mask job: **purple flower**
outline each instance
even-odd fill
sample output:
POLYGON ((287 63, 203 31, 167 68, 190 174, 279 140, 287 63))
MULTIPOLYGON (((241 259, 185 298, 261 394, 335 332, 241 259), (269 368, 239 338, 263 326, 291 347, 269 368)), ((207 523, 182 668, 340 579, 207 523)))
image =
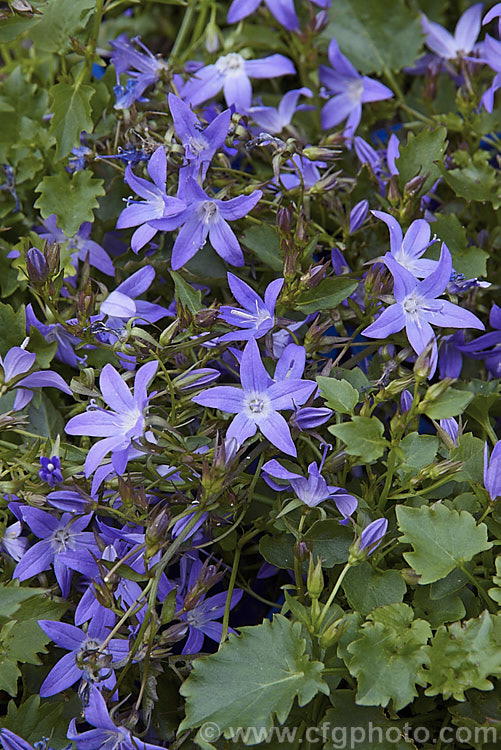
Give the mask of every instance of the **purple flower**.
POLYGON ((109 715, 104 698, 96 687, 92 685, 88 704, 85 709, 85 721, 95 728, 78 734, 76 730, 76 722, 73 718, 68 729, 67 737, 76 744, 77 750, 91 750, 96 747, 102 750, 160 750, 160 746, 143 742, 131 734, 130 730, 123 726, 116 726, 109 715))
MULTIPOLYGON (((299 29, 299 21, 294 6, 294 0, 265 0, 265 4, 269 11, 282 26, 288 30, 295 31, 299 29)), ((227 15, 227 23, 231 24, 235 23, 250 15, 256 11, 262 0, 233 0, 227 15)))
POLYGON ((54 387, 72 396, 72 392, 59 374, 49 371, 39 371, 33 372, 19 379, 19 377, 30 370, 35 363, 36 355, 27 351, 22 347, 12 347, 0 361, 0 366, 3 371, 3 384, 0 388, 0 394, 8 390, 18 389, 13 406, 14 411, 20 410, 30 402, 33 396, 31 388, 42 387, 54 387))
POLYGON ((490 326, 496 330, 479 337, 473 341, 466 343, 458 344, 458 349, 469 357, 475 359, 484 359, 486 368, 495 379, 501 377, 501 307, 493 303, 489 319, 490 326))
POLYGON ((321 425, 328 421, 334 412, 326 407, 300 407, 291 418, 290 422, 300 430, 312 429, 321 425))
POLYGON ((189 164, 193 178, 204 181, 208 167, 215 153, 223 145, 226 138, 231 118, 231 111, 227 110, 221 113, 204 129, 196 116, 185 102, 170 92, 168 99, 170 110, 173 118, 175 130, 183 145, 185 152, 185 159, 189 164))
MULTIPOLYGON (((282 26, 288 30, 296 32, 299 28, 299 21, 294 6, 294 0, 264 0, 265 4, 269 11, 282 26)), ((256 11, 260 4, 261 0, 233 0, 227 15, 227 22, 231 24, 235 23, 247 17, 256 11)), ((322 8, 326 8, 330 7, 331 0, 311 0, 318 6, 322 8)))
MULTIPOLYGON (((217 581, 218 577, 216 567, 211 565, 208 569, 195 559, 192 564, 188 578, 177 595, 178 606, 180 610, 176 616, 187 623, 188 638, 182 650, 183 654, 192 654, 197 653, 201 650, 205 635, 219 644, 222 633, 222 623, 214 622, 223 616, 227 597, 227 592, 221 592, 206 599, 204 590, 211 586, 210 577, 215 572, 213 582, 217 581)), ((232 594, 230 608, 236 607, 241 598, 243 593, 242 589, 235 589, 232 594)), ((230 628, 230 632, 235 632, 230 628)))
POLYGON ((285 490, 285 486, 269 481, 266 475, 287 481, 299 499, 309 507, 314 507, 326 500, 333 499, 344 520, 340 522, 344 525, 357 508, 358 500, 341 488, 328 485, 321 474, 316 462, 312 462, 308 467, 308 474, 307 478, 300 474, 288 471, 277 461, 273 459, 264 464, 262 468, 266 480, 274 490, 285 490))
POLYGON ((264 300, 247 284, 231 273, 227 273, 228 282, 233 295, 244 309, 236 308, 229 306, 221 306, 219 317, 229 324, 245 330, 239 331, 233 331, 220 337, 219 341, 230 341, 247 340, 251 338, 260 338, 273 328, 275 321, 275 309, 276 301, 284 283, 284 278, 275 280, 268 285, 265 291, 264 300))
MULTIPOLYGON (((420 219, 413 221, 404 236, 397 220, 389 214, 379 211, 372 211, 372 214, 386 223, 390 232, 390 247, 391 256, 402 266, 417 278, 423 278, 431 274, 438 267, 438 262, 420 258, 434 241, 430 240, 431 230, 427 221, 420 219)), ((381 260, 385 261, 386 256, 381 260)))
POLYGON ((483 323, 472 313, 446 300, 436 299, 444 291, 450 279, 452 268, 452 257, 446 246, 442 245, 441 257, 436 268, 426 279, 418 282, 415 277, 388 253, 384 261, 394 277, 394 291, 395 303, 384 310, 374 322, 362 331, 363 335, 373 338, 384 338, 389 335, 400 331, 405 327, 409 342, 416 353, 420 354, 432 340, 433 341, 432 372, 435 370, 437 358, 437 347, 431 324, 441 327, 461 328, 466 327, 484 329, 483 323))
POLYGON ((382 100, 393 97, 392 91, 382 84, 370 78, 360 75, 351 63, 340 51, 336 40, 332 39, 329 45, 328 56, 331 68, 321 65, 318 70, 321 83, 326 87, 328 94, 333 96, 323 107, 321 115, 322 129, 328 129, 333 128, 347 118, 344 132, 346 137, 352 137, 360 121, 363 103, 382 100))
POLYGON ((88 256, 90 266, 91 265, 106 275, 114 276, 115 272, 113 264, 107 252, 97 243, 88 239, 93 225, 89 222, 84 222, 80 227, 75 235, 71 237, 67 237, 57 226, 57 218, 54 213, 42 222, 42 226, 37 227, 37 232, 41 238, 50 243, 55 242, 59 244, 69 243, 68 248, 75 251, 71 257, 71 262, 75 269, 75 273, 78 268, 78 262, 84 262, 88 256))
POLYGON ((174 219, 186 208, 186 204, 175 197, 167 196, 165 191, 167 162, 164 147, 160 145, 150 157, 147 167, 148 173, 154 183, 135 176, 129 164, 125 171, 125 181, 144 201, 136 201, 128 199, 127 206, 120 215, 117 222, 117 229, 121 229, 138 226, 131 239, 132 250, 136 253, 152 239, 158 230, 149 223, 151 220, 163 218, 164 228, 169 231, 180 225, 174 219))
POLYGON ((501 86, 501 41, 492 37, 487 33, 482 48, 482 58, 480 61, 486 63, 496 74, 491 85, 483 95, 480 100, 487 112, 492 113, 494 104, 494 96, 496 92, 501 86))
POLYGON ((457 331, 456 333, 442 337, 438 354, 438 359, 439 373, 441 380, 447 377, 454 378, 459 378, 462 367, 462 352, 461 345, 465 344, 464 331, 457 331))
POLYGON ((255 339, 250 339, 243 352, 240 369, 242 388, 231 386, 217 386, 193 397, 192 401, 200 405, 215 408, 230 413, 236 414, 226 434, 227 441, 235 438, 239 446, 247 439, 255 435, 258 429, 275 447, 290 455, 296 456, 297 452, 291 437, 289 427, 279 411, 285 409, 291 409, 305 402, 317 386, 310 381, 304 381, 293 378, 275 384, 264 368, 255 339))
POLYGON ((309 88, 303 87, 301 88, 288 91, 283 97, 277 108, 266 106, 254 106, 249 109, 249 113, 260 127, 265 129, 267 133, 277 134, 290 125, 292 118, 296 111, 304 108, 304 105, 297 107, 297 102, 300 96, 312 97, 312 93, 309 88))
POLYGON ((109 633, 109 625, 116 619, 112 616, 107 622, 103 619, 94 618, 89 624, 87 632, 73 625, 50 620, 39 620, 38 624, 56 645, 71 652, 62 657, 54 666, 45 679, 40 689, 40 697, 48 697, 54 695, 69 687, 82 678, 90 682, 97 681, 102 682, 106 687, 113 688, 115 684, 112 663, 121 661, 127 657, 129 652, 129 646, 128 641, 121 639, 111 639, 104 650, 99 648, 109 633))
POLYGON ((93 533, 83 531, 87 526, 93 514, 75 518, 73 514, 64 513, 59 520, 52 514, 33 507, 23 506, 21 510, 23 519, 29 526, 33 532, 41 541, 37 542, 25 552, 15 569, 13 577, 23 581, 48 569, 53 565, 55 575, 64 598, 68 596, 71 584, 72 572, 68 567, 64 559, 64 553, 68 551, 81 551, 90 549, 97 555, 98 550, 93 533))
POLYGON ((473 49, 480 30, 483 4, 479 3, 467 9, 460 18, 457 24, 453 35, 436 22, 431 21, 422 13, 421 20, 422 31, 426 36, 426 45, 439 57, 448 60, 452 60, 470 53, 473 49))
POLYGON ((491 502, 495 502, 497 498, 501 496, 501 441, 498 441, 495 445, 489 461, 488 445, 485 442, 484 457, 484 468, 483 475, 484 485, 491 499, 491 502))
POLYGON ((135 299, 147 291, 155 279, 155 271, 153 267, 148 265, 141 268, 116 287, 100 305, 100 315, 92 317, 93 322, 103 320, 107 315, 106 326, 120 335, 126 322, 135 317, 135 326, 147 323, 153 323, 169 315, 169 311, 160 305, 146 301, 135 299))
POLYGON ((21 536, 22 530, 22 525, 20 521, 16 521, 5 529, 2 537, 0 537, 0 548, 10 555, 14 560, 19 561, 25 553, 28 546, 28 539, 21 536))
POLYGON ((87 411, 70 419, 65 428, 66 432, 71 435, 85 435, 105 438, 92 446, 85 460, 85 476, 90 476, 108 453, 112 451, 112 464, 117 474, 122 474, 130 457, 135 455, 132 441, 142 438, 145 428, 145 413, 149 400, 146 389, 157 371, 158 362, 149 362, 138 370, 135 377, 133 395, 120 375, 111 364, 106 364, 101 372, 100 381, 101 392, 104 400, 112 410, 108 411, 91 404, 87 411))
POLYGON ((294 75, 296 71, 294 66, 290 60, 282 55, 276 54, 256 60, 247 60, 238 53, 230 53, 219 58, 216 63, 205 66, 196 71, 180 91, 181 97, 191 105, 196 106, 213 98, 223 89, 226 102, 228 107, 234 105, 239 112, 246 112, 251 105, 252 93, 250 78, 272 78, 284 75, 294 75))
POLYGON ((45 324, 40 321, 35 314, 31 303, 26 306, 26 324, 28 334, 32 325, 36 329, 43 335, 47 342, 57 342, 57 347, 55 356, 60 361, 73 367, 78 368, 80 363, 84 362, 86 358, 77 356, 74 347, 81 341, 77 337, 68 332, 62 324, 58 323, 45 324))
POLYGON ((0 728, 0 747, 4 750, 34 750, 33 746, 13 732, 6 728, 0 728))
MULTIPOLYGON (((187 207, 180 213, 175 221, 175 227, 181 227, 173 247, 171 264, 173 269, 177 270, 187 263, 205 244, 208 238, 216 252, 231 265, 241 266, 244 262, 242 251, 237 238, 227 221, 232 221, 243 217, 252 210, 262 196, 262 192, 256 189, 249 197, 244 195, 225 201, 209 197, 196 181, 188 177, 180 193, 187 207)), ((161 219, 152 222, 151 227, 165 231, 171 231, 173 219, 161 219)))
POLYGON ((59 483, 63 482, 63 477, 61 471, 61 466, 59 456, 53 456, 50 458, 42 456, 40 459, 41 468, 39 471, 39 478, 46 482, 52 487, 59 483))
POLYGON ((114 90, 117 96, 117 101, 114 109, 125 109, 130 107, 134 101, 144 101, 142 94, 146 88, 157 81, 162 70, 167 68, 165 62, 153 55, 140 41, 138 36, 129 41, 124 33, 115 40, 109 43, 112 48, 111 61, 115 66, 117 77, 117 85, 114 90), (124 87, 120 85, 120 77, 121 73, 126 73, 129 77, 124 87), (137 50, 131 42, 134 42, 144 50, 144 54, 137 50))

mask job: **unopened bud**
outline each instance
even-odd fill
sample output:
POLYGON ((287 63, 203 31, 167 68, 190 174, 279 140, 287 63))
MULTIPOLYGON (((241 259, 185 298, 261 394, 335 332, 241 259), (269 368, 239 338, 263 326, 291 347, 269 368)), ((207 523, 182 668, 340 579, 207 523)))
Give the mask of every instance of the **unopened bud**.
POLYGON ((169 512, 165 509, 161 509, 147 527, 145 537, 146 546, 145 555, 148 558, 153 556, 164 545, 168 538, 167 531, 170 519, 169 512))
POLYGON ((58 273, 60 266, 60 248, 58 243, 54 242, 49 244, 45 249, 44 255, 51 275, 58 273))
POLYGON ((310 552, 310 558, 307 579, 307 589, 311 599, 319 599, 324 588, 324 578, 322 570, 322 563, 321 558, 317 558, 317 563, 314 565, 313 558, 313 554, 310 552))
POLYGON ((444 476, 453 475, 462 469, 464 464, 460 461, 446 460, 436 464, 432 464, 420 470, 416 476, 412 477, 410 481, 413 486, 417 485, 427 479, 436 480, 444 476))
POLYGON ((369 202, 364 199, 355 205, 352 209, 349 216, 349 230, 350 234, 352 234, 361 228, 366 219, 368 215, 369 209, 369 202))
POLYGON ((219 310, 210 308, 212 309, 207 309, 198 311, 195 315, 194 321, 196 325, 203 328, 209 328, 218 320, 219 310))
POLYGON ((401 201, 401 197, 398 186, 397 179, 394 174, 390 179, 388 184, 387 193, 387 198, 389 202, 392 206, 397 206, 401 201))
POLYGON ((308 557, 310 553, 307 544, 303 541, 297 541, 294 546, 293 553, 295 558, 300 562, 304 562, 308 557))
POLYGON ((159 338, 159 342, 160 346, 167 346, 177 333, 179 326, 179 321, 176 319, 166 328, 162 331, 159 338))
POLYGON ((306 157, 309 161, 326 160, 333 159, 341 152, 337 149, 327 147, 317 146, 309 146, 302 150, 302 155, 306 157))
POLYGON ((329 17, 326 10, 321 10, 320 12, 316 13, 313 22, 313 31, 317 33, 321 32, 327 25, 329 21, 329 17))
POLYGON ((432 360, 434 348, 434 341, 432 340, 427 345, 423 351, 418 356, 414 364, 413 371, 417 381, 422 382, 426 381, 432 372, 432 360))
POLYGON ((411 568, 404 568, 399 571, 402 577, 407 584, 411 585, 415 585, 419 584, 419 581, 421 576, 417 574, 415 570, 411 568))
POLYGON ((206 30, 205 45, 207 52, 211 54, 216 53, 220 46, 219 30, 215 23, 210 22, 206 30))
POLYGON ((41 251, 34 247, 31 247, 26 254, 26 265, 29 278, 31 282, 34 286, 41 286, 45 283, 49 276, 49 268, 45 258, 41 251))
POLYGON ((434 402, 439 399, 440 396, 450 389, 451 385, 455 382, 455 378, 444 378, 444 379, 429 387, 424 398, 418 408, 418 412, 425 412, 428 407, 434 402))
POLYGON ((328 648, 338 642, 344 632, 345 628, 342 624, 342 619, 337 619, 326 628, 321 634, 319 640, 319 644, 322 649, 328 648))
POLYGON ((421 191, 430 173, 423 175, 417 175, 404 185, 404 195, 412 198, 418 195, 421 191))

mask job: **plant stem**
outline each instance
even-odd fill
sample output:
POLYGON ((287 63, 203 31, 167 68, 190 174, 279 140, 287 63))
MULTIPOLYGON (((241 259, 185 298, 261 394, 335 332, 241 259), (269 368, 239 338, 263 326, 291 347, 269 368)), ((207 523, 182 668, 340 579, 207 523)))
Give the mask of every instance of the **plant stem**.
POLYGON ((318 628, 323 621, 331 605, 332 604, 344 578, 349 569, 352 567, 350 563, 346 563, 346 564, 341 572, 333 589, 327 600, 327 601, 324 605, 316 624, 318 628))

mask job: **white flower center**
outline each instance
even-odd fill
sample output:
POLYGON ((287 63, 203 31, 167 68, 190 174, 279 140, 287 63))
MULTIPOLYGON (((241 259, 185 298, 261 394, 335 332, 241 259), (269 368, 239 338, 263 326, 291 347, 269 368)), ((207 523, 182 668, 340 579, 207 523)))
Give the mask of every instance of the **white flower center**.
POLYGON ((193 137, 190 137, 188 141, 187 146, 191 152, 195 156, 199 156, 203 151, 207 149, 208 145, 208 141, 201 135, 193 137))
POLYGON ((244 413, 254 421, 258 422, 268 417, 273 410, 271 404, 269 397, 265 394, 261 393, 250 393, 246 395, 245 400, 244 413))
POLYGON ((424 299, 414 291, 403 300, 403 307, 404 311, 410 315, 416 315, 423 305, 424 299))
POLYGON ((218 211, 217 205, 212 201, 205 201, 200 204, 199 211, 202 221, 206 224, 211 223, 218 211))
POLYGON ((363 92, 363 83, 362 79, 355 79, 348 84, 347 91, 349 97, 354 101, 359 102, 362 96, 363 92))
POLYGON ((224 75, 241 73, 244 69, 245 60, 239 53, 231 53, 230 54, 220 57, 215 64, 215 66, 219 74, 224 75))

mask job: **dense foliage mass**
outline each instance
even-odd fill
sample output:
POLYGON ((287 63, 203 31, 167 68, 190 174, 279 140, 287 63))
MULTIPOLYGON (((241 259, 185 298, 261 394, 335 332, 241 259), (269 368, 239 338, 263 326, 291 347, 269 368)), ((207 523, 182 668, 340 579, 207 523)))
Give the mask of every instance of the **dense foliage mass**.
POLYGON ((501 351, 500 262, 501 5, 395 0, 12 0, 0 4, 0 365, 0 745, 4 750, 277 747, 305 748, 496 748, 501 738, 501 442, 501 351))

